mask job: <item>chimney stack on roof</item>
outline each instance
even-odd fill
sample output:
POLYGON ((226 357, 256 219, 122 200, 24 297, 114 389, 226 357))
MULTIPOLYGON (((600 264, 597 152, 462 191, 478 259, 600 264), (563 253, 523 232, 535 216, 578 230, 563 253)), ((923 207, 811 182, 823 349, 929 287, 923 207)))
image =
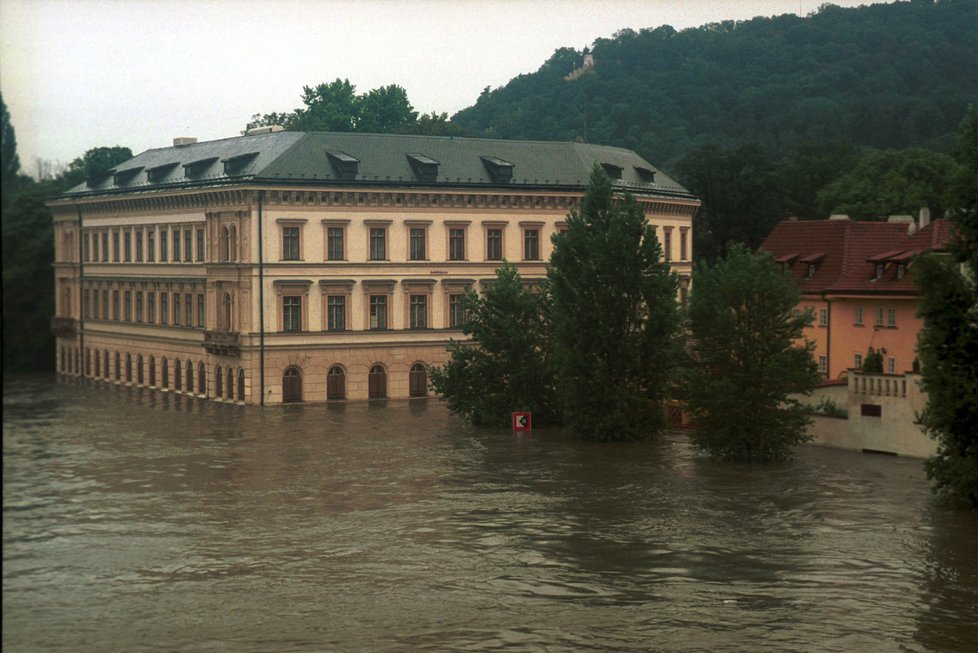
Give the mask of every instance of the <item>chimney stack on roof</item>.
POLYGON ((931 221, 931 213, 929 207, 924 206, 920 208, 919 215, 919 221, 918 225, 919 229, 922 229, 929 225, 931 221))
POLYGON ((844 221, 849 221, 849 216, 846 214, 833 214, 829 216, 829 220, 844 221))
POLYGON ((271 133, 283 131, 284 127, 280 125, 271 125, 265 126, 255 127, 247 130, 245 135, 254 135, 271 133))
POLYGON ((184 146, 197 143, 198 138, 194 137, 177 137, 173 139, 173 146, 176 147, 184 146))
POLYGON ((907 231, 908 235, 913 235, 916 231, 916 224, 912 215, 892 215, 888 217, 887 223, 901 223, 907 225, 907 231))

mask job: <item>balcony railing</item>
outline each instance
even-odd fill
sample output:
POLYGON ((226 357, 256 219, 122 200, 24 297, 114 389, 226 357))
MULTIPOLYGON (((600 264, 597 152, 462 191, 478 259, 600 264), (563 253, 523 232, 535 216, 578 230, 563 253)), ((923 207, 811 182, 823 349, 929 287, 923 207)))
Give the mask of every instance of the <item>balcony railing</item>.
POLYGON ((240 357, 240 336, 238 332, 211 331, 204 331, 204 337, 203 346, 208 353, 215 355, 240 357))
POLYGON ((66 317, 54 317, 51 321, 51 330, 55 337, 68 338, 73 337, 77 330, 77 322, 75 319, 66 317))

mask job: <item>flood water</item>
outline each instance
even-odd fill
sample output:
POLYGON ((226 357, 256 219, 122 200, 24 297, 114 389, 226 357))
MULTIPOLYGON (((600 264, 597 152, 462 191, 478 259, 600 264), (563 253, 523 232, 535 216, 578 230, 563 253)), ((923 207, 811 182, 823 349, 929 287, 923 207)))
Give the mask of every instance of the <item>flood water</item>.
POLYGON ((653 441, 626 445, 586 444, 555 430, 538 430, 527 436, 466 426, 436 400, 298 406, 260 410, 107 385, 6 376, 3 403, 3 651, 164 651, 974 651, 978 640, 978 521, 975 514, 936 506, 919 460, 801 447, 794 462, 773 466, 716 463, 695 456, 681 431, 653 441))

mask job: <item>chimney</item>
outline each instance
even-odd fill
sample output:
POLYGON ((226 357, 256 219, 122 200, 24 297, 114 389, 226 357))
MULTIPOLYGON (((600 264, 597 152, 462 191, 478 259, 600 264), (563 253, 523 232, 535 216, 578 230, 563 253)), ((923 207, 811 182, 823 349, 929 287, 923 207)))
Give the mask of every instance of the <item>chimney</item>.
POLYGON ((280 125, 271 125, 269 126, 265 126, 255 127, 250 129, 246 131, 245 135, 255 135, 273 133, 283 131, 284 127, 280 125))
POLYGON ((919 221, 918 225, 919 229, 922 229, 929 225, 931 221, 931 215, 929 207, 924 206, 920 208, 919 215, 919 221))
POLYGON ((197 137, 177 137, 173 139, 173 147, 179 147, 197 143, 197 137))
POLYGON ((829 220, 842 221, 849 221, 849 216, 846 214, 833 214, 829 216, 829 220))

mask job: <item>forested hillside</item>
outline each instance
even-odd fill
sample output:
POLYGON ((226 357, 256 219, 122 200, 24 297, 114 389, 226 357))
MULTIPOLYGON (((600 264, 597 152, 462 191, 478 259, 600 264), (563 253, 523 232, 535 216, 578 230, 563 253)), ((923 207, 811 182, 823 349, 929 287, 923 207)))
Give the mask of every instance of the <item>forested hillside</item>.
POLYGON ((452 121, 474 135, 515 139, 582 140, 631 148, 667 170, 686 155, 706 144, 729 148, 747 142, 757 143, 774 161, 793 153, 802 143, 833 141, 878 148, 923 147, 948 153, 954 148, 957 127, 978 89, 975 0, 907 1, 849 9, 828 5, 806 18, 790 15, 708 25, 677 31, 669 27, 621 31, 613 39, 599 39, 593 44, 594 68, 571 82, 563 78, 582 63, 582 52, 561 48, 536 72, 515 78, 503 87, 484 91, 475 105, 456 114, 452 121))

